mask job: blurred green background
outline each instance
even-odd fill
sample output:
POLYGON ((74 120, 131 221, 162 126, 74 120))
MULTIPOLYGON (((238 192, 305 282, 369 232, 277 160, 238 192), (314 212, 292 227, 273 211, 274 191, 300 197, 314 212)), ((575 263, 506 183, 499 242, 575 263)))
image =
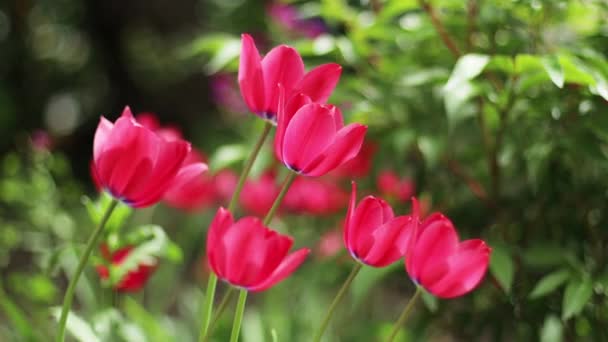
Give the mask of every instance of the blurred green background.
MULTIPOLYGON (((402 341, 608 341, 608 58, 608 3, 602 0, 334 0, 281 2, 234 0, 143 1, 7 0, 0 3, 0 311, 0 341, 45 341, 55 334, 54 308, 59 304, 78 255, 94 225, 97 196, 89 176, 93 133, 101 114, 113 120, 127 104, 136 112, 155 112, 163 124, 180 126, 186 138, 209 156, 213 175, 226 167, 238 171, 262 124, 244 108, 236 83, 241 32, 252 33, 262 54, 279 43, 297 47, 309 68, 328 61, 343 64, 343 76, 330 102, 340 105, 347 121, 369 124, 368 140, 377 146, 370 173, 358 181, 364 193, 377 193, 376 176, 387 168, 410 180, 429 211, 440 210, 452 219, 463 238, 482 237, 493 247, 491 269, 479 289, 459 299, 439 301, 426 294, 404 330, 402 341)), ((81 341, 195 341, 206 279, 202 258, 207 226, 217 206, 187 213, 161 205, 132 213, 124 207, 115 234, 140 233, 140 225, 155 224, 163 227, 161 264, 143 291, 135 294, 116 293, 101 283, 92 266, 88 268, 77 289, 76 320, 68 326, 72 338, 81 341)), ((352 265, 343 249, 329 258, 317 249, 324 233, 339 226, 346 210, 330 215, 282 215, 271 226, 296 236, 296 246, 312 246, 315 254, 289 279, 269 291, 250 297, 242 332, 242 341, 307 341, 352 265)), ((326 334, 326 341, 377 341, 386 335, 414 289, 400 262, 386 269, 362 271, 326 334)), ((231 313, 221 320, 214 340, 229 339, 231 313)), ((271 150, 255 166, 254 177, 273 165, 271 150)), ((392 200, 397 212, 408 213, 408 202, 392 200)), ((348 191, 350 182, 343 178, 341 185, 348 191)))

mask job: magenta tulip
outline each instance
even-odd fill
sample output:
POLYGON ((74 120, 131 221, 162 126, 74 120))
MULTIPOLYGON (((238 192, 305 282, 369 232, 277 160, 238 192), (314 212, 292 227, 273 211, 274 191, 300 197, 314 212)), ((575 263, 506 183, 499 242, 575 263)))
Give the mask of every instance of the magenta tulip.
POLYGON ((406 253, 406 270, 413 281, 437 297, 450 298, 461 296, 473 290, 481 281, 487 270, 491 251, 485 242, 479 239, 475 239, 459 242, 459 237, 451 221, 439 213, 434 213, 417 227, 416 239, 412 241, 406 253))
POLYGON ((278 118, 278 125, 274 144, 276 156, 290 169, 300 174, 308 176, 322 176, 355 157, 361 148, 368 127, 354 122, 344 127, 342 114, 338 108, 332 105, 327 105, 316 103, 312 103, 310 97, 300 93, 283 105, 285 91, 280 86, 281 102, 278 118))
POLYGON ((114 124, 102 117, 95 133, 94 144, 93 172, 100 185, 114 197, 134 207, 144 207, 154 204, 159 201, 179 171, 184 160, 190 151, 190 144, 182 140, 168 141, 136 122, 127 106, 121 116, 114 124))
POLYGON ((238 79, 242 95, 249 109, 256 115, 275 123, 278 110, 278 85, 280 84, 284 87, 288 100, 294 93, 304 93, 316 102, 325 102, 329 98, 339 79, 341 72, 341 66, 333 63, 321 65, 306 73, 302 59, 296 50, 284 44, 274 48, 262 59, 251 36, 243 33, 238 79))
POLYGON ((384 267, 402 258, 403 252, 408 247, 413 232, 414 222, 412 216, 401 216, 395 217, 392 209, 384 200, 371 196, 364 197, 355 208, 356 196, 356 183, 352 181, 352 190, 350 202, 344 226, 344 242, 351 255, 359 261, 367 265, 377 267, 384 267))
POLYGON ((245 217, 235 222, 230 212, 223 208, 220 208, 210 226, 207 238, 207 258, 211 268, 219 278, 234 286, 243 288, 250 291, 261 291, 270 288, 290 275, 304 260, 311 250, 304 248, 287 255, 293 243, 293 238, 278 233, 264 226, 257 217, 245 217))

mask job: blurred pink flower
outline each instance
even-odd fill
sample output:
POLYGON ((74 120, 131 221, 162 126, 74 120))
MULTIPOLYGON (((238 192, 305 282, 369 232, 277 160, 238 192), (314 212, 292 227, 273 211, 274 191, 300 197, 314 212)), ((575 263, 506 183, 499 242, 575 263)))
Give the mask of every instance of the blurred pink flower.
POLYGON ((316 253, 318 257, 322 260, 330 258, 336 255, 341 251, 343 244, 342 233, 340 229, 332 229, 332 230, 325 232, 321 237, 316 249, 316 253))
POLYGON ((349 195, 332 181, 315 178, 298 177, 293 183, 284 198, 283 207, 287 211, 301 214, 324 215, 328 215, 339 211, 347 206, 349 195))
POLYGON ((393 170, 382 170, 377 178, 377 186, 381 195, 390 198, 394 198, 400 201, 407 201, 411 199, 411 197, 415 195, 415 184, 411 179, 407 178, 401 179, 393 170))
POLYGON ((276 183, 275 173, 272 171, 267 171, 257 179, 248 179, 245 183, 239 199, 242 206, 245 211, 250 214, 262 217, 268 212, 275 200, 280 190, 276 183))
POLYGON ((222 73, 216 74, 210 77, 211 86, 212 100, 220 107, 232 112, 239 113, 243 113, 247 112, 247 107, 242 98, 239 92, 238 85, 234 76, 229 74, 222 73))
POLYGON ((267 7, 267 13, 271 19, 279 25, 288 30, 297 34, 310 38, 315 38, 324 33, 327 32, 327 28, 324 22, 319 18, 303 18, 295 6, 276 2, 267 7))

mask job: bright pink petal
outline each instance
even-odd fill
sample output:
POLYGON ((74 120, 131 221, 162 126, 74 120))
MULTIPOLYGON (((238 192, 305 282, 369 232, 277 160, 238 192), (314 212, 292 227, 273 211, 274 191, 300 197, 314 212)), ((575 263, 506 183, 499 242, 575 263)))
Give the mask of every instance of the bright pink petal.
POLYGON ((422 285, 435 283, 446 271, 449 266, 446 261, 458 249, 458 236, 451 222, 446 217, 442 220, 433 221, 430 225, 423 227, 410 255, 407 256, 411 261, 413 269, 408 269, 408 272, 413 279, 422 285))
POLYGON ((328 109, 324 106, 315 103, 304 105, 296 114, 295 114, 289 124, 285 133, 283 144, 283 162, 294 171, 299 172, 307 168, 309 163, 318 157, 333 141, 336 134, 334 120, 328 109))
POLYGON ((304 77, 304 64, 300 56, 296 50, 288 46, 282 45, 272 49, 261 61, 264 78, 264 91, 266 99, 266 110, 269 117, 276 117, 278 106, 278 84, 282 84, 287 94, 291 94, 297 84, 304 77))
POLYGON ((399 244, 408 239, 411 218, 406 216, 401 216, 395 218, 389 222, 377 228, 373 233, 373 237, 374 241, 372 246, 367 255, 363 258, 363 262, 369 265, 377 267, 384 267, 402 258, 402 254, 399 248, 399 244))
POLYGON ((93 154, 95 162, 97 162, 99 157, 105 146, 108 138, 109 137, 114 126, 109 120, 102 116, 100 119, 98 126, 95 133, 94 140, 94 145, 93 154))
POLYGON ((352 239, 351 225, 354 217, 356 201, 357 185, 355 181, 351 181, 351 193, 349 203, 345 220, 344 225, 344 230, 343 235, 344 243, 346 247, 349 251, 353 251, 355 247, 355 243, 352 239))
POLYGON ((351 253, 357 258, 363 260, 373 246, 374 242, 374 231, 393 218, 391 209, 390 215, 386 215, 389 213, 386 209, 387 205, 390 208, 383 200, 370 196, 368 196, 361 200, 349 222, 350 230, 349 234, 351 253))
POLYGON ((295 91, 301 92, 307 95, 315 102, 325 103, 328 99, 336 86, 339 80, 341 74, 342 68, 339 64, 331 63, 321 65, 313 69, 306 74, 295 91))
POLYGON ((303 173, 309 176, 320 176, 332 170, 355 157, 361 148, 368 127, 358 124, 350 124, 337 132, 334 142, 319 156, 317 160, 310 163, 303 171, 303 173))
POLYGON ((208 230, 206 247, 207 259, 212 270, 217 274, 223 274, 224 269, 220 269, 224 261, 217 259, 222 254, 224 254, 217 250, 222 249, 221 238, 233 223, 233 218, 230 212, 222 207, 220 207, 217 212, 208 230))
POLYGON ((279 98, 277 120, 277 130, 275 134, 274 149, 278 160, 283 161, 283 146, 285 133, 292 118, 301 107, 312 102, 308 96, 301 93, 294 95, 287 103, 285 98, 286 96, 284 87, 279 83, 279 98))
POLYGON ((458 248, 458 252, 449 258, 449 270, 440 281, 428 286, 428 290, 439 297, 444 298, 451 298, 461 296, 471 291, 479 284, 486 272, 488 267, 490 252, 490 248, 486 245, 484 241, 476 239, 462 242, 458 248))
POLYGON ((296 270, 295 269, 301 265, 311 250, 305 248, 297 251, 287 256, 268 278, 267 278, 258 284, 249 287, 248 290, 253 291, 262 291, 267 289, 273 286, 279 282, 283 280, 296 270))
POLYGON ((251 36, 247 34, 242 34, 242 46, 239 65, 238 80, 242 96, 247 105, 252 112, 259 114, 265 111, 265 105, 266 101, 265 96, 264 77, 262 69, 261 58, 253 40, 251 36))

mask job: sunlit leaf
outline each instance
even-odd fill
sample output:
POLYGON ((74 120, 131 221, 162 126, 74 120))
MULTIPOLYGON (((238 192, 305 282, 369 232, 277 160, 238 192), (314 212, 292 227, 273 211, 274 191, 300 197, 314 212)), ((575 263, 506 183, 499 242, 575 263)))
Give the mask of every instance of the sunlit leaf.
POLYGON ((530 292, 529 298, 533 299, 541 297, 546 295, 552 292, 567 281, 570 277, 570 272, 567 270, 558 270, 547 275, 541 279, 539 281, 535 286, 531 293, 530 292))
MULTIPOLYGON (((100 341, 96 334, 89 323, 74 313, 71 310, 68 314, 68 318, 66 324, 66 328, 67 332, 71 334, 76 340, 83 342, 96 342, 100 341)), ((58 321, 62 312, 60 307, 51 308, 51 312, 54 318, 58 321)))
POLYGON ((484 69, 490 60, 490 57, 486 55, 476 54, 468 54, 459 58, 445 87, 445 90, 448 91, 460 86, 464 83, 477 77, 484 69))
POLYGON ((582 279, 569 282, 564 293, 562 308, 562 319, 566 320, 580 313, 591 297, 593 292, 592 283, 591 278, 585 277, 582 279))
POLYGON ((551 80, 557 87, 561 88, 563 87, 565 78, 563 69, 562 68, 557 57, 553 55, 543 56, 541 60, 544 68, 551 79, 551 80))
POLYGON ((559 342, 563 340, 563 328, 562 323, 559 318, 553 315, 551 315, 546 317, 540 335, 541 336, 540 341, 543 342, 559 342))

